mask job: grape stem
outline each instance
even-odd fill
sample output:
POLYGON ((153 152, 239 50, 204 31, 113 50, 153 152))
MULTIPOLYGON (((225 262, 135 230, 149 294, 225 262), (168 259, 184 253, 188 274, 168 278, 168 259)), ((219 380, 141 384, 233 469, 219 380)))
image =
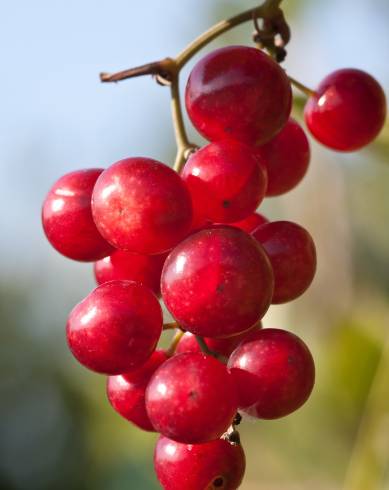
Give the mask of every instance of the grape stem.
MULTIPOLYGON (((229 19, 221 21, 202 34, 187 46, 174 58, 168 58, 112 74, 104 72, 100 74, 100 81, 105 82, 115 82, 143 75, 153 75, 161 85, 170 85, 172 118, 174 128, 177 150, 174 168, 177 172, 180 172, 190 154, 198 148, 190 142, 186 132, 180 98, 179 85, 179 73, 189 60, 213 40, 233 28, 247 21, 261 19, 269 21, 283 19, 283 14, 280 8, 281 0, 265 0, 262 5, 243 12, 229 19)), ((283 25, 279 25, 280 32, 274 32, 274 36, 287 30, 287 24, 283 20, 283 25)))
POLYGON ((185 332, 179 329, 177 329, 169 346, 167 350, 166 351, 167 356, 170 357, 174 355, 176 351, 177 346, 179 342, 183 336, 185 332))
POLYGON ((292 85, 294 85, 294 86, 308 97, 316 97, 318 96, 317 92, 316 92, 293 78, 289 76, 288 78, 292 85))
POLYGON ((173 321, 174 322, 171 322, 163 324, 163 330, 171 330, 175 329, 180 328, 177 322, 173 321))
POLYGON ((231 425, 225 434, 223 434, 222 438, 234 445, 240 445, 241 443, 240 436, 239 432, 236 427, 241 423, 242 419, 242 417, 239 412, 237 412, 231 425))
POLYGON ((209 355, 224 363, 227 363, 227 358, 226 358, 217 352, 214 351, 210 349, 209 348, 205 341, 203 337, 198 335, 195 335, 197 341, 199 345, 201 350, 204 354, 209 355))
POLYGON ((171 109, 173 125, 174 129, 177 148, 176 156, 173 168, 179 173, 191 153, 195 151, 197 147, 189 141, 185 127, 180 97, 179 84, 179 74, 177 74, 173 79, 170 86, 171 94, 171 109))

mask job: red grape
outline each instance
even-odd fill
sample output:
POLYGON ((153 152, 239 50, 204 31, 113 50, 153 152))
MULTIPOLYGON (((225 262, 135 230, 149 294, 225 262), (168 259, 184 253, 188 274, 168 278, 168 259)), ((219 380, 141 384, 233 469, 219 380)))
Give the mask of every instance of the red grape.
POLYGON ((109 281, 116 280, 129 280, 140 283, 148 287, 156 294, 160 295, 160 281, 162 268, 168 254, 151 255, 137 254, 120 250, 116 250, 113 254, 96 262, 94 266, 94 271, 97 283, 102 284, 109 281))
POLYGON ((266 193, 267 196, 276 196, 287 192, 294 188, 304 177, 308 168, 310 157, 310 150, 309 143, 304 131, 298 123, 294 119, 290 119, 284 128, 271 140, 257 149, 257 155, 262 165, 266 168, 268 176, 268 183, 266 193))
POLYGON ((243 46, 228 46, 214 51, 203 57, 194 67, 191 73, 187 84, 185 98, 187 111, 192 122, 198 131, 209 140, 216 141, 227 139, 234 139, 250 144, 261 144, 271 139, 286 123, 290 113, 292 100, 290 83, 284 71, 270 56, 255 48, 243 46))
POLYGON ((253 416, 265 419, 272 419, 285 416, 296 410, 304 404, 313 389, 315 374, 314 362, 310 352, 304 342, 292 333, 279 329, 267 328, 255 332, 247 337, 232 354, 227 365, 237 385, 239 405, 244 411, 253 416))
POLYGON ((154 350, 162 331, 162 312, 158 301, 154 294, 147 288, 137 283, 128 281, 112 281, 99 286, 74 308, 70 314, 67 325, 67 338, 69 346, 73 354, 79 362, 90 369, 100 373, 111 374, 122 374, 140 366, 147 360, 154 350))
POLYGON ((229 225, 239 228, 244 231, 250 234, 259 226, 263 224, 268 223, 269 221, 266 217, 261 214, 257 213, 252 214, 246 218, 240 221, 232 223, 229 225))
POLYGON ((153 375, 146 391, 146 408, 151 422, 157 431, 170 438, 188 444, 207 442, 220 437, 228 428, 232 422, 237 409, 236 390, 231 378, 224 365, 212 357, 199 353, 185 353, 173 357, 164 363, 153 375))
POLYGON ((167 307, 176 320, 184 329, 196 334, 208 337, 226 337, 246 331, 262 318, 270 305, 273 292, 273 276, 269 259, 261 246, 248 234, 237 228, 226 226, 215 226, 193 234, 177 246, 166 259, 161 278, 161 290, 163 299, 167 307))
POLYGON ((253 213, 263 199, 266 191, 267 179, 266 171, 263 166, 258 165, 254 149, 236 141, 226 140, 221 142, 211 143, 194 153, 190 158, 183 169, 182 176, 187 185, 192 197, 194 215, 206 218, 214 222, 227 223, 243 219, 253 213))
POLYGON ((384 124, 386 116, 386 99, 382 87, 372 76, 358 69, 342 69, 329 74, 319 85, 316 95, 309 98, 305 108, 305 119, 309 129, 318 141, 331 148, 342 151, 354 151, 368 144, 378 135, 384 124))
POLYGON ((252 234, 264 248, 270 260, 273 269, 274 277, 274 291, 272 303, 283 303, 295 299, 305 292, 310 285, 314 277, 316 270, 316 255, 315 246, 311 236, 303 227, 294 223, 286 221, 276 221, 258 227, 252 234))
POLYGON ((112 253, 114 249, 99 233, 93 220, 91 209, 91 198, 94 184, 104 169, 86 169, 69 173, 60 178, 51 188, 44 202, 42 210, 42 224, 48 240, 55 249, 68 258, 80 261, 96 261, 112 253))
POLYGON ((164 351, 155 351, 143 366, 132 372, 123 375, 109 376, 107 383, 107 396, 113 408, 122 416, 140 428, 147 431, 155 431, 147 414, 145 406, 145 392, 149 381, 152 375, 161 364, 166 361, 168 357, 164 351))
POLYGON ((93 192, 92 203, 93 216, 100 233, 115 247, 133 252, 145 254, 156 254, 164 252, 170 249, 186 236, 190 228, 192 219, 191 199, 188 191, 180 176, 170 168, 163 164, 154 160, 145 158, 128 158, 114 164, 102 173, 97 181, 93 192))
MULTIPOLYGON (((228 358, 242 340, 253 331, 258 330, 263 327, 260 322, 248 331, 231 337, 223 338, 203 338, 210 350, 228 358)), ((180 340, 176 348, 176 354, 187 352, 200 352, 201 350, 199 343, 198 343, 195 335, 187 331, 180 340)))
POLYGON ((245 470, 245 456, 241 445, 232 444, 225 440, 221 439, 202 444, 186 445, 161 436, 157 443, 154 456, 154 465, 157 476, 164 490, 210 490, 214 489, 229 490, 235 490, 240 486, 245 470))

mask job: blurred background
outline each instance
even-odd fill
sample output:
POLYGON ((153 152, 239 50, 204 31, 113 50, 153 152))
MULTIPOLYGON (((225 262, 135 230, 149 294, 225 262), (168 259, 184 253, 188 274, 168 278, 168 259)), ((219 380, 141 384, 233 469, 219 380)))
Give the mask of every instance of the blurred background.
MULTIPOLYGON (((118 490, 159 488, 153 473, 152 454, 156 436, 137 431, 111 409, 105 397, 105 379, 80 367, 67 350, 64 332, 67 314, 94 286, 91 266, 69 261, 57 254, 44 239, 40 222, 40 205, 52 183, 65 172, 86 167, 105 167, 126 156, 149 156, 171 164, 175 151, 170 119, 168 91, 147 77, 112 85, 101 85, 98 79, 99 71, 116 71, 174 54, 214 22, 259 4, 253 0, 181 0, 140 2, 87 0, 79 1, 17 0, 0 3, 0 166, 0 259, 0 490, 118 490)), ((389 226, 389 128, 388 124, 377 141, 361 152, 345 155, 326 150, 312 140, 313 157, 305 182, 285 197, 267 200, 260 210, 271 219, 287 219, 299 222, 313 234, 318 250, 318 271, 313 286, 300 300, 271 308, 263 324, 292 330, 302 337, 312 349, 317 365, 317 384, 310 401, 298 412, 280 421, 246 421, 241 425, 248 466, 242 490, 366 490, 389 489, 389 226)), ((342 67, 358 67, 372 73, 389 93, 388 35, 389 4, 387 0, 283 0, 293 34, 285 67, 291 76, 314 88, 327 73, 342 67)), ((247 24, 215 41, 208 49, 227 43, 250 43, 252 26, 247 24)), ((297 93, 295 116, 300 119, 304 100, 297 93)), ((184 85, 190 65, 181 78, 184 85)))

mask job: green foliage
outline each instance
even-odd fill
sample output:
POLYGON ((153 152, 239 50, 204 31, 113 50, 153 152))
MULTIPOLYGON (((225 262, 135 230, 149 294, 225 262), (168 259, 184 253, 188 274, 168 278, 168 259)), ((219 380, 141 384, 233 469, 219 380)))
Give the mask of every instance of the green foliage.
POLYGON ((363 411, 375 372, 380 358, 382 347, 382 342, 377 336, 375 330, 369 331, 368 327, 360 324, 350 319, 334 327, 327 347, 328 355, 326 366, 326 382, 332 398, 331 403, 336 414, 338 421, 344 429, 354 432, 356 424, 363 411))

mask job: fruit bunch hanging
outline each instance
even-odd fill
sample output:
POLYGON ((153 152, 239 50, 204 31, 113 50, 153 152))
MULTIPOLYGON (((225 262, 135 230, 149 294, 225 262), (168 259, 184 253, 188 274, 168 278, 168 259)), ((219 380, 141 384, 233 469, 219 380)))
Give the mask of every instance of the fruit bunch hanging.
POLYGON ((238 489, 245 471, 245 459, 237 427, 244 415, 264 420, 284 417, 302 406, 314 388, 315 365, 307 345, 293 333, 279 328, 262 328, 261 321, 271 304, 290 302, 304 293, 313 281, 316 268, 315 246, 309 232, 299 225, 288 221, 269 221, 256 211, 265 197, 277 196, 292 190, 305 176, 310 160, 309 144, 303 128, 290 117, 292 102, 292 83, 309 96, 305 109, 306 125, 314 137, 329 148, 351 152, 373 141, 385 122, 386 102, 382 88, 368 73, 354 69, 339 70, 327 76, 314 92, 288 76, 279 63, 283 61, 290 34, 278 1, 267 0, 263 5, 218 24, 197 39, 175 58, 169 58, 119 73, 101 75, 102 81, 115 81, 151 73, 162 84, 171 87, 173 118, 178 150, 174 168, 149 158, 129 157, 107 167, 74 171, 57 180, 44 201, 42 216, 44 231, 53 247, 70 259, 93 263, 97 286, 69 315, 66 332, 68 344, 75 358, 84 366, 108 377, 107 394, 113 409, 142 430, 160 432, 154 458, 156 474, 164 490, 238 489), (230 28, 253 18, 255 46, 228 46, 209 53, 194 66, 186 85, 185 106, 193 126, 210 142, 200 149, 189 142, 184 128, 178 83, 180 70, 203 46, 230 28), (169 349, 157 349, 161 332, 176 329, 169 349), (163 324, 162 300, 175 321, 163 324))

